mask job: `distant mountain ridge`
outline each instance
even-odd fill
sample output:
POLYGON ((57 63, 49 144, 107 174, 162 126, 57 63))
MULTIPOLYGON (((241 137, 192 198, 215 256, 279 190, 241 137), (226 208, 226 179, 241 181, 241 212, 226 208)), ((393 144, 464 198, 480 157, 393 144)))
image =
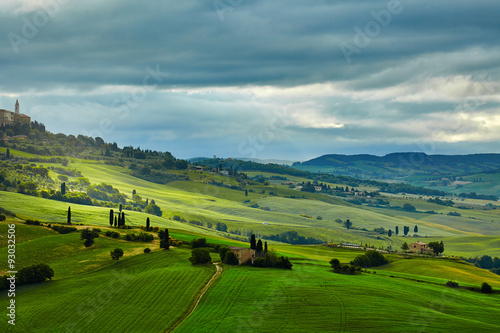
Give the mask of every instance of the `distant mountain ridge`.
POLYGON ((394 182, 402 182, 417 186, 455 193, 472 192, 499 195, 500 191, 498 184, 500 184, 500 154, 494 153, 486 153, 462 155, 446 155, 442 154, 430 155, 419 152, 400 152, 379 156, 364 154, 352 155, 330 154, 324 155, 301 163, 296 161, 291 167, 305 171, 326 173, 353 177, 355 178, 394 182))
POLYGON ((500 166, 500 154, 491 153, 460 155, 442 155, 444 154, 429 155, 419 152, 399 152, 397 153, 391 153, 383 156, 379 156, 367 154, 348 155, 338 154, 328 154, 303 162, 298 162, 294 163, 294 166, 300 165, 319 166, 330 166, 363 161, 366 162, 389 163, 404 163, 405 168, 408 163, 417 165, 430 163, 431 164, 467 163, 480 164, 490 164, 500 166))

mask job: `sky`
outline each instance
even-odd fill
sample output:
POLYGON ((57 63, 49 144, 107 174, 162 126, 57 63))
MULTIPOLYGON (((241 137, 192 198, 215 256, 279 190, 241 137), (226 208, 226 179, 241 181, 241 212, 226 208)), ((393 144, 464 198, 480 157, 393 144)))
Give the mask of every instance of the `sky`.
POLYGON ((15 100, 19 99, 21 112, 44 124, 50 132, 99 137, 118 144, 170 152, 179 158, 210 156, 302 161, 326 154, 368 154, 382 155, 393 152, 412 151, 437 154, 500 153, 500 1, 428 0, 339 0, 293 1, 233 0, 140 1, 124 0, 1 0, 0 8, 0 108, 14 110, 15 100))

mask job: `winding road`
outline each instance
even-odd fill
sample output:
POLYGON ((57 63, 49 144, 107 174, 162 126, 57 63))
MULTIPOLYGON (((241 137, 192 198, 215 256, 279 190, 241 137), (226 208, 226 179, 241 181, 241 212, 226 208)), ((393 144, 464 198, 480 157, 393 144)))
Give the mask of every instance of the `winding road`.
POLYGON ((202 298, 206 292, 217 278, 219 277, 223 270, 219 263, 213 263, 216 267, 216 272, 200 292, 195 300, 191 305, 187 312, 169 329, 165 332, 168 333, 173 332, 182 322, 194 312, 202 298))

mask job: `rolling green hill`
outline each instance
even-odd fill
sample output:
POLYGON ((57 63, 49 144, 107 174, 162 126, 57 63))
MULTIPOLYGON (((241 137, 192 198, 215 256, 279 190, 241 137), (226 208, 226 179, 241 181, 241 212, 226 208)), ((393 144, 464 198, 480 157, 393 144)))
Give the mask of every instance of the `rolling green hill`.
MULTIPOLYGON (((228 176, 208 164, 202 170, 175 158, 167 152, 155 152, 127 147, 122 149, 91 138, 48 134, 35 142, 9 143, 10 158, 0 161, 0 207, 17 214, 0 223, 0 262, 7 263, 7 224, 16 224, 16 269, 44 262, 56 272, 52 281, 19 287, 16 291, 17 319, 15 329, 2 320, 0 330, 8 332, 166 332, 189 313, 203 289, 208 288, 193 313, 180 323, 174 332, 322 332, 326 331, 363 332, 436 331, 493 332, 499 331, 499 276, 452 257, 500 256, 500 210, 488 201, 469 198, 446 206, 428 196, 380 192, 379 184, 338 177, 321 177, 300 171, 288 175, 286 167, 273 165, 252 170, 253 163, 245 162, 245 170, 233 170, 235 161, 217 161, 228 176), (188 260, 191 254, 190 241, 204 236, 211 245, 247 246, 251 233, 267 241, 270 249, 292 260, 292 270, 221 265, 223 271, 213 284, 206 286, 216 272, 214 265, 193 266, 188 260), (390 263, 355 276, 334 274, 328 262, 334 257, 346 264, 365 251, 333 246, 345 242, 399 251, 404 242, 418 241, 444 241, 446 258, 437 258, 387 253, 390 263), (152 227, 168 228, 172 238, 184 242, 168 251, 160 249, 158 234, 150 231, 154 242, 129 242, 124 239, 126 234, 139 232, 149 216, 152 227), (87 227, 102 229, 93 246, 85 248, 78 232, 62 235, 49 228, 48 224, 65 224, 69 205, 71 209, 73 226, 79 229, 87 227), (444 284, 452 279, 462 287, 477 287, 486 281, 496 291, 488 295, 462 288, 452 289, 444 284), (121 204, 127 228, 109 227, 109 209, 119 210, 121 204), (118 247, 124 249, 124 257, 115 263, 109 252, 118 247), (275 241, 276 236, 295 233, 302 239, 275 241), (153 201, 161 210, 161 216, 146 213, 153 201), (44 226, 27 225, 23 220, 38 219, 44 226), (104 236, 106 231, 119 232, 119 239, 104 236), (403 226, 411 227, 407 236, 403 235, 403 226), (313 184, 332 191, 317 191, 313 184), (334 244, 310 245, 316 241, 334 244), (301 191, 308 185, 313 191, 301 191), (346 220, 353 222, 348 230, 346 220), (143 253, 147 246, 153 252, 143 253)), ((211 250, 212 261, 220 260, 217 251, 211 250)), ((0 303, 7 304, 7 294, 1 293, 0 303)), ((1 264, 0 274, 6 274, 7 267, 1 264)), ((485 177, 492 185, 496 180, 485 177)), ((6 155, 6 146, 0 152, 6 155)))

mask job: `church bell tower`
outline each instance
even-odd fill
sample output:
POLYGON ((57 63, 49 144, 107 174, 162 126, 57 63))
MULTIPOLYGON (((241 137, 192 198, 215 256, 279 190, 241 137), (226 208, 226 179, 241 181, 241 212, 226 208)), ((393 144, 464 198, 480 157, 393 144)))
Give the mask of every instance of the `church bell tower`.
POLYGON ((18 100, 16 100, 15 109, 15 114, 18 115, 19 113, 19 104, 18 100))

